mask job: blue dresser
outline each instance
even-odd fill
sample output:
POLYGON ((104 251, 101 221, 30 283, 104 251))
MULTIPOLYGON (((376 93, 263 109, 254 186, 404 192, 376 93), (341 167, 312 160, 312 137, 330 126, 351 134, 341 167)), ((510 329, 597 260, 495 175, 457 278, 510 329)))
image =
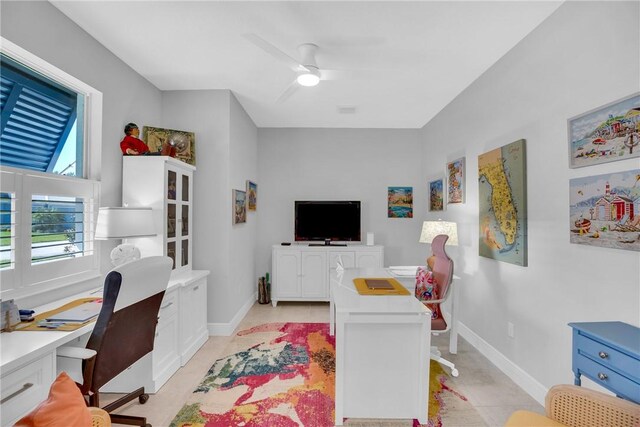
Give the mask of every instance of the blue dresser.
POLYGON ((640 328, 621 322, 585 322, 583 323, 568 323, 573 329, 573 344, 572 367, 575 377, 574 384, 581 385, 581 375, 585 376, 621 397, 640 404, 640 328))

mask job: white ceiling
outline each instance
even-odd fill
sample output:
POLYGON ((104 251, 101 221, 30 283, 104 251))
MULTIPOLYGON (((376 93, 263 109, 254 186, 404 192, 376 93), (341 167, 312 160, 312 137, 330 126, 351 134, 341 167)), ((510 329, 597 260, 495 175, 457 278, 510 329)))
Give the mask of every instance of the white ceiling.
POLYGON ((55 6, 117 56, 161 90, 231 89, 258 127, 420 128, 493 64, 560 6, 561 1, 382 2, 294 1, 273 2, 217 1, 51 1, 55 6), (316 43, 319 47, 316 57, 319 68, 362 71, 363 78, 319 82, 317 87, 301 88, 284 102, 275 102, 294 79, 296 74, 284 64, 249 42, 244 34, 255 34, 297 59, 297 45, 304 43, 316 43), (355 106, 356 114, 339 114, 338 106, 355 106))

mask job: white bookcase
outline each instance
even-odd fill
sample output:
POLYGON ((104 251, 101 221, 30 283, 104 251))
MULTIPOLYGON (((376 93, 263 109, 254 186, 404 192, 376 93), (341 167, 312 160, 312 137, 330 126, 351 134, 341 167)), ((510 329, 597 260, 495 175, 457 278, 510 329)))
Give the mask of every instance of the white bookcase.
POLYGON ((183 162, 167 156, 123 156, 123 206, 138 207, 152 207, 155 225, 158 232, 156 236, 142 238, 130 239, 141 251, 142 256, 163 255, 171 257, 174 261, 174 270, 186 270, 191 269, 193 198, 193 175, 195 167, 183 162))
POLYGON ((319 246, 297 245, 288 246, 274 245, 272 249, 272 280, 271 295, 272 305, 275 307, 279 301, 329 301, 329 272, 336 267, 339 258, 341 258, 345 268, 381 268, 384 264, 384 247, 379 245, 373 246, 356 245, 342 246, 319 246))
POLYGON ((210 271, 192 270, 193 202, 193 178, 195 167, 167 156, 123 156, 123 206, 140 207, 152 207, 157 236, 138 238, 127 240, 139 248, 143 257, 157 255, 169 256, 175 261, 169 286, 161 305, 153 351, 106 385, 102 391, 125 392, 143 385, 147 392, 154 393, 182 366, 186 363, 208 339, 207 314, 207 277, 210 271))

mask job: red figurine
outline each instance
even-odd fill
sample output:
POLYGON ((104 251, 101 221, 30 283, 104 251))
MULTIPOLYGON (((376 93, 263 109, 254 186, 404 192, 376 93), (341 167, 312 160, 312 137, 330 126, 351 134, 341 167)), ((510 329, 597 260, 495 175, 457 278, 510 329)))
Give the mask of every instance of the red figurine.
POLYGON ((139 155, 144 154, 149 152, 149 148, 143 141, 138 138, 140 133, 138 126, 134 123, 129 123, 124 127, 125 136, 120 145, 123 154, 128 155, 139 155))

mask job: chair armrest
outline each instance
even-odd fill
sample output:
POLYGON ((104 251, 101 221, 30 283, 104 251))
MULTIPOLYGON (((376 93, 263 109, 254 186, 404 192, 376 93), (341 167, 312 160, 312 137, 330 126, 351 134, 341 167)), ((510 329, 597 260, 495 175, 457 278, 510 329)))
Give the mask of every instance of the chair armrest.
POLYGON ((545 402, 546 416, 570 427, 599 427, 611 425, 611 420, 616 420, 616 426, 623 427, 637 427, 640 423, 640 406, 629 401, 586 388, 573 385, 558 385, 551 388, 546 396, 545 402))
POLYGON ((94 350, 88 349, 80 347, 65 346, 58 348, 56 353, 58 357, 63 357, 77 359, 81 359, 85 360, 93 357, 98 353, 94 350))

